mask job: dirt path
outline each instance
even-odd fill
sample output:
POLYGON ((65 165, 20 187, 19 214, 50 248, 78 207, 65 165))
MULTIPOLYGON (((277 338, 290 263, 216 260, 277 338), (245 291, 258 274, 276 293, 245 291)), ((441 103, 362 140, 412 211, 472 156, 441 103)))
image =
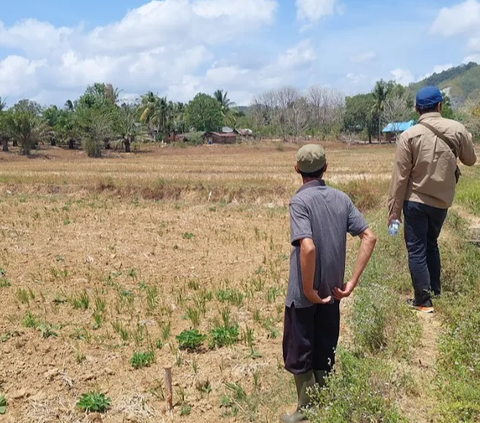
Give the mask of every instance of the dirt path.
MULTIPOLYGON (((438 355, 437 341, 442 332, 442 326, 441 317, 438 313, 432 314, 427 314, 417 313, 419 323, 422 329, 422 337, 419 345, 414 348, 413 353, 412 360, 408 368, 415 382, 417 391, 417 395, 411 395, 405 398, 402 405, 402 408, 409 421, 420 423, 429 423, 435 421, 434 412, 436 391, 435 380, 436 372, 435 365, 438 355)), ((480 227, 480 218, 470 213, 463 207, 457 205, 453 208, 468 224, 469 228, 480 227)), ((443 236, 449 236, 448 231, 444 231, 443 236)))
POLYGON ((419 323, 422 329, 422 336, 419 344, 413 350, 411 362, 408 368, 414 382, 414 395, 410 395, 404 399, 402 406, 404 413, 409 421, 419 423, 429 423, 434 421, 433 413, 435 405, 436 388, 435 383, 435 365, 438 354, 437 341, 442 329, 441 320, 439 314, 427 314, 417 313, 419 323))

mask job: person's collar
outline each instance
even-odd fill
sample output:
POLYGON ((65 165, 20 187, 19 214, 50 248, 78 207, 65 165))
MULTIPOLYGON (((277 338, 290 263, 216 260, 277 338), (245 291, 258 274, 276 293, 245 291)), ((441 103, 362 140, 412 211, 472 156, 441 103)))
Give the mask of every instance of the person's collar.
POLYGON ((302 185, 297 192, 298 193, 310 188, 318 187, 322 186, 326 186, 325 181, 322 179, 316 179, 311 181, 310 181, 302 185))
POLYGON ((437 112, 432 112, 428 113, 425 113, 420 116, 418 120, 419 122, 422 121, 426 119, 433 118, 437 118, 441 117, 441 113, 437 112))

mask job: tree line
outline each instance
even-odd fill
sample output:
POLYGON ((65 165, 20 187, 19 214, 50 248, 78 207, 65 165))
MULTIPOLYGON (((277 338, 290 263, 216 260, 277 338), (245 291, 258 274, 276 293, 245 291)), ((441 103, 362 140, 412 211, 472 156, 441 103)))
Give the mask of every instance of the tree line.
MULTIPOLYGON (((220 131, 223 126, 241 129, 252 129, 256 136, 294 140, 305 137, 365 140, 371 143, 375 139, 382 140, 382 129, 390 122, 394 132, 400 132, 395 127, 398 123, 417 119, 413 94, 405 87, 392 81, 379 80, 370 93, 346 97, 340 90, 313 85, 304 92, 289 86, 267 91, 254 97, 249 107, 236 107, 223 90, 218 90, 212 95, 199 93, 189 103, 173 102, 150 91, 133 101, 121 100, 121 91, 110 84, 98 83, 88 86, 84 94, 74 101, 67 100, 63 107, 52 106, 44 107, 31 100, 22 100, 8 109, 0 96, 0 137, 3 151, 8 151, 9 144, 20 147, 21 153, 28 154, 39 143, 49 142, 52 146, 63 144, 71 148, 81 145, 91 157, 99 157, 105 148, 121 148, 130 153, 134 141, 175 141, 177 134, 193 131, 211 132, 220 131)), ((469 102, 461 109, 453 111, 447 96, 442 110, 444 117, 463 120, 475 135, 480 135, 479 115, 480 102, 469 102)))
POLYGON ((233 108, 234 104, 228 98, 228 93, 218 90, 212 96, 200 93, 188 104, 170 101, 151 92, 144 94, 137 101, 129 102, 120 100, 120 90, 109 84, 97 83, 87 87, 83 95, 75 101, 67 100, 62 108, 55 106, 43 107, 35 101, 21 100, 7 110, 5 101, 0 98, 0 136, 3 151, 9 151, 9 143, 14 146, 19 146, 22 154, 27 154, 40 143, 48 142, 53 146, 64 144, 73 149, 80 143, 90 157, 99 157, 104 149, 120 145, 126 152, 130 152, 132 143, 139 138, 156 141, 166 140, 170 136, 194 129, 198 131, 216 131, 221 130, 222 125, 234 123, 241 114, 233 108))

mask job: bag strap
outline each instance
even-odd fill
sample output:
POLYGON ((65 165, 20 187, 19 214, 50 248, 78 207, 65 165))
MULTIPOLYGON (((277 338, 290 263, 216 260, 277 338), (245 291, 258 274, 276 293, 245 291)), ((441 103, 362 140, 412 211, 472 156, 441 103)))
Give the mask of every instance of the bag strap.
POLYGON ((452 142, 451 140, 450 140, 443 134, 434 127, 431 125, 427 123, 422 121, 417 123, 425 127, 435 134, 435 135, 447 144, 452 151, 456 158, 458 158, 458 154, 456 148, 452 142))

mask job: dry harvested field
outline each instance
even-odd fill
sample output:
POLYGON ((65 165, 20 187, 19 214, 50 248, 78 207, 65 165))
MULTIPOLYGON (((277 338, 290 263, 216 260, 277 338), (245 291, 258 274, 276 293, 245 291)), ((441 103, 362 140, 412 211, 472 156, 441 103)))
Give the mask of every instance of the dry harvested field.
MULTIPOLYGON (((6 422, 163 422, 277 421, 278 413, 294 405, 294 388, 289 375, 282 368, 281 341, 284 293, 286 288, 289 250, 288 200, 301 181, 292 171, 297 147, 269 144, 260 146, 146 147, 130 155, 113 153, 102 159, 88 159, 83 152, 45 148, 29 158, 0 152, 0 358, 0 395, 5 394, 7 401, 6 422), (107 413, 87 415, 75 406, 82 394, 92 391, 102 392, 112 400, 107 413), (182 349, 177 335, 192 328, 207 336, 199 349, 182 349), (165 409, 164 367, 173 366, 174 410, 168 414, 165 409)), ((346 149, 341 144, 326 144, 329 162, 327 182, 350 189, 356 202, 383 224, 384 214, 380 209, 384 201, 394 150, 393 146, 358 146, 346 149)), ((342 324, 342 342, 348 346, 350 328, 342 324)), ((402 397, 400 405, 411 406, 407 397, 402 397)), ((349 262, 355 258, 349 250, 349 262)))

